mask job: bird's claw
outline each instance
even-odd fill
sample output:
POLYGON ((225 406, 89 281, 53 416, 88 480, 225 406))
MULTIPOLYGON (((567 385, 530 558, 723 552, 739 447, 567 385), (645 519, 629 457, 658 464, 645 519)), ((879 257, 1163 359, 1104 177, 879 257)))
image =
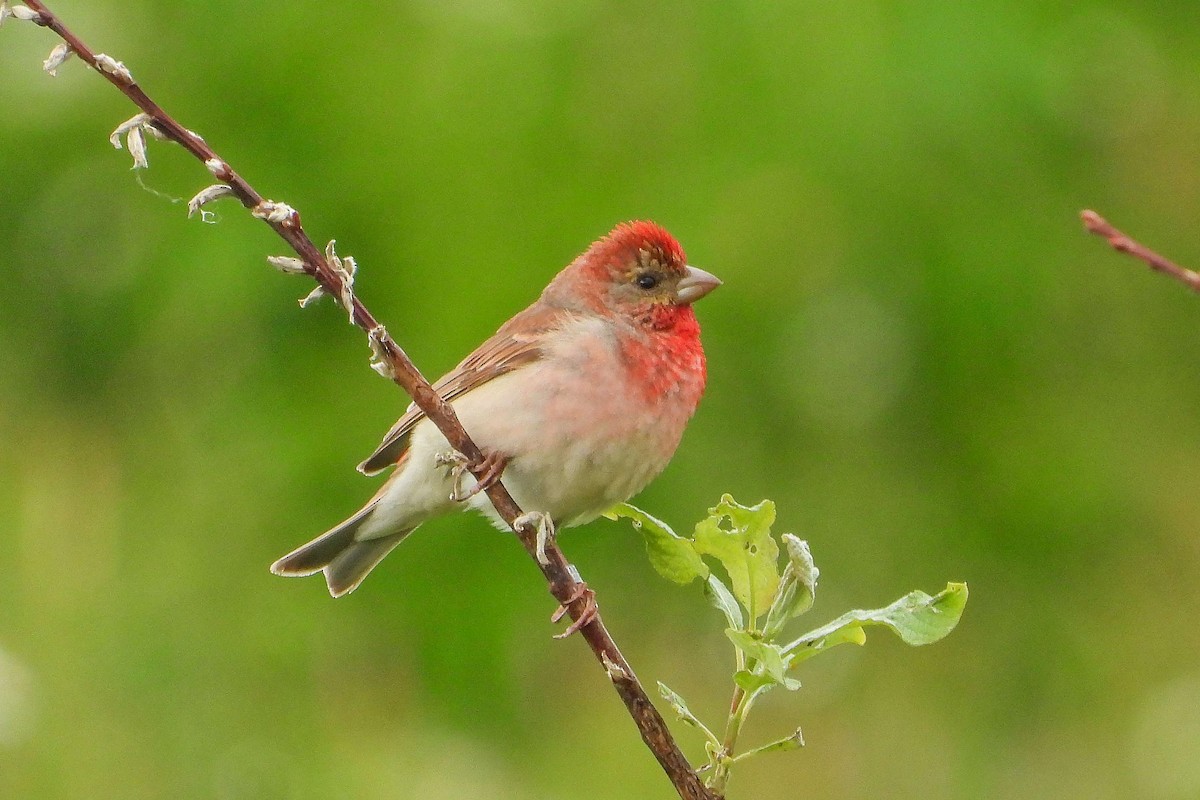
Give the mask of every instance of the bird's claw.
POLYGON ((472 461, 461 453, 454 450, 436 454, 434 458, 435 467, 448 466, 452 484, 450 500, 454 502, 464 502, 495 484, 501 477, 510 460, 508 456, 492 451, 486 451, 480 460, 472 461), (460 491, 460 485, 464 474, 482 472, 470 489, 465 492, 460 491))
POLYGON ((535 554, 540 565, 545 566, 550 563, 545 551, 547 543, 555 538, 555 529, 553 521, 547 513, 536 512, 527 512, 516 518, 513 523, 515 528, 526 531, 533 527, 536 531, 536 545, 535 554))
POLYGON ((596 602, 594 591, 590 589, 585 582, 579 581, 571 594, 555 611, 551 617, 551 623, 558 623, 568 612, 568 607, 573 603, 582 599, 585 603, 579 615, 563 632, 553 637, 557 639, 565 639, 590 623, 598 616, 598 606, 596 602))

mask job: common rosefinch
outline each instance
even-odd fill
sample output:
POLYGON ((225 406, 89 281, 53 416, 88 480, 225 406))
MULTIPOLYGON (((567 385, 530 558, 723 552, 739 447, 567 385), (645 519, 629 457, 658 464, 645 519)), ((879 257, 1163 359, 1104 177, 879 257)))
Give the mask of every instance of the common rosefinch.
MULTIPOLYGON (((503 483, 521 508, 542 513, 556 526, 581 526, 637 493, 664 469, 680 442, 684 427, 695 411, 705 385, 706 364, 692 303, 721 284, 715 276, 687 264, 681 246, 667 231, 652 222, 638 221, 620 225, 559 272, 533 304, 515 316, 433 387, 452 404, 462 424, 486 456, 488 480, 503 474, 503 483)), ((395 464, 394 472, 370 501, 350 518, 271 565, 274 574, 296 576, 323 571, 331 594, 338 597, 355 589, 373 567, 421 523, 465 504, 504 526, 478 482, 462 486, 470 478, 440 432, 416 407, 411 405, 359 470, 371 475, 395 464)))

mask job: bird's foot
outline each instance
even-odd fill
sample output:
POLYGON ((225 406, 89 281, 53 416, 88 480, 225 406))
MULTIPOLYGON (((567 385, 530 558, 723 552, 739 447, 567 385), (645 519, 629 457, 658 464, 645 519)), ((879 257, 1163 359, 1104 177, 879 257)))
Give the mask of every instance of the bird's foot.
POLYGON ((555 538, 555 527, 553 521, 547 513, 534 511, 522 514, 514 520, 514 527, 525 532, 532 528, 536 530, 536 556, 539 563, 544 566, 549 564, 549 560, 545 553, 545 549, 548 542, 555 538))
POLYGON ((485 451, 481 459, 472 461, 459 452, 452 450, 434 455, 435 467, 449 467, 449 474, 452 480, 451 502, 464 502, 480 492, 495 484, 501 477, 510 460, 508 456, 492 451, 485 451), (459 490, 464 474, 482 472, 470 489, 464 492, 459 490))
POLYGON ((585 582, 579 580, 571 594, 556 610, 551 617, 551 623, 558 623, 568 612, 568 607, 573 603, 579 600, 584 600, 584 606, 579 615, 562 633, 555 635, 555 639, 565 639, 593 621, 598 616, 598 606, 595 598, 595 594, 585 582))

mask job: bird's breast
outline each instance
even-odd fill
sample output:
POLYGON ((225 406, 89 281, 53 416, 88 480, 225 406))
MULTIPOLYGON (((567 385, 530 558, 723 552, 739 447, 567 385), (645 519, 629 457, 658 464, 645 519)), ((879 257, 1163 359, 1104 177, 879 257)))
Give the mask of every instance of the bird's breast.
POLYGON ((546 348, 543 359, 491 381, 453 403, 465 427, 482 447, 502 452, 513 458, 502 479, 522 508, 549 512, 560 524, 582 524, 637 493, 664 468, 678 446, 684 428, 695 409, 704 385, 703 352, 698 347, 655 348, 652 341, 632 343, 607 321, 588 318, 570 322, 546 348))

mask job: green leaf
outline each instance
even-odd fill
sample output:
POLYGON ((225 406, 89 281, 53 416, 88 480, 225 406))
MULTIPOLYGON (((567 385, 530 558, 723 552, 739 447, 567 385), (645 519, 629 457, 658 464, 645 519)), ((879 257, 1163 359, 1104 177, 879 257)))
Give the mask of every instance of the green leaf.
POLYGON ((945 637, 957 625, 968 598, 966 583, 949 583, 945 590, 932 597, 921 591, 912 592, 886 607, 880 609, 851 611, 828 624, 806 634, 783 648, 785 654, 792 656, 792 665, 837 644, 852 642, 860 644, 865 640, 865 633, 861 629, 868 625, 882 625, 891 630, 906 643, 915 646, 931 644, 945 637))
POLYGON ((786 737, 742 753, 732 759, 734 763, 748 758, 766 753, 787 751, 797 749, 804 746, 804 742, 801 729, 797 728, 792 734, 786 737))
POLYGON ((627 518, 643 535, 649 560, 660 576, 684 586, 697 578, 709 577, 710 570, 696 551, 691 541, 678 535, 665 523, 630 504, 624 503, 615 507, 604 515, 610 519, 627 518))
POLYGON ((778 546, 770 535, 770 527, 775 519, 775 504, 767 499, 752 507, 741 506, 726 494, 705 520, 696 525, 694 537, 694 549, 698 554, 714 556, 722 563, 731 580, 733 593, 747 611, 752 622, 768 610, 779 586, 779 575, 777 570, 778 546))
MULTIPOLYGON (((789 665, 793 667, 809 658, 840 644, 854 644, 860 646, 866 644, 866 635, 861 623, 853 622, 815 639, 808 639, 815 631, 788 645, 784 649, 791 657, 789 665)), ((824 630, 830 626, 825 626, 817 631, 824 630)))
POLYGON ((720 741, 687 707, 682 697, 661 682, 657 683, 660 694, 671 706, 681 720, 699 730, 709 742, 719 747, 720 741))
POLYGON ((753 694, 758 691, 768 687, 778 685, 778 682, 771 676, 764 673, 758 673, 747 670, 738 670, 733 677, 735 684, 741 688, 748 694, 753 694))
POLYGON ((732 628, 741 629, 744 624, 742 612, 737 602, 723 582, 715 575, 709 573, 704 586, 704 592, 709 601, 714 607, 723 612, 732 628))
POLYGON ((771 642, 764 641, 751 633, 743 630, 727 629, 725 635, 749 658, 754 659, 774 682, 790 690, 794 691, 800 688, 800 681, 785 676, 790 663, 790 658, 786 656, 782 647, 771 642))

